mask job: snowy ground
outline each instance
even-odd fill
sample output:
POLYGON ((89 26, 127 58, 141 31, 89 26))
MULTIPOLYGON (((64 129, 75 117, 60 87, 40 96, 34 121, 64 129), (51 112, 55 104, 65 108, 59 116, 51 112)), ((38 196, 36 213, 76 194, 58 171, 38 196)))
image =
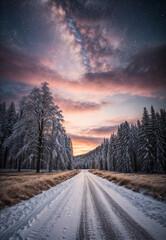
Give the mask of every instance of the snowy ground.
POLYGON ((128 239, 137 239, 141 240, 154 239, 166 239, 166 203, 160 202, 140 193, 136 193, 123 187, 118 186, 106 180, 92 174, 86 171, 82 171, 78 175, 36 196, 13 207, 7 208, 0 213, 0 240, 34 239, 36 240, 47 239, 51 240, 66 239, 128 239))

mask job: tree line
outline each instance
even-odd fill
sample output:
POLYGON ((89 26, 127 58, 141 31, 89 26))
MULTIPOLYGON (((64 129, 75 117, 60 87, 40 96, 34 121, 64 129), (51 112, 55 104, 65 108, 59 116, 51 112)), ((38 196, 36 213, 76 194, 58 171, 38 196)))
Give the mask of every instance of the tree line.
POLYGON ((19 110, 16 111, 14 102, 12 102, 7 110, 5 103, 0 104, 0 168, 15 169, 32 169, 36 169, 36 172, 40 172, 40 169, 45 169, 52 171, 53 169, 58 170, 72 169, 73 155, 72 144, 71 140, 67 135, 63 125, 64 119, 61 111, 58 106, 54 104, 52 94, 48 86, 48 83, 44 82, 40 87, 33 88, 28 95, 22 98, 19 105, 19 110))
POLYGON ((150 113, 144 108, 141 121, 137 121, 137 124, 130 124, 126 121, 118 126, 117 133, 111 135, 110 139, 104 139, 103 143, 98 147, 94 150, 84 155, 75 158, 75 168, 97 168, 103 170, 115 171, 122 172, 134 172, 157 173, 166 173, 166 111, 162 108, 159 113, 154 110, 153 106, 151 106, 150 113))

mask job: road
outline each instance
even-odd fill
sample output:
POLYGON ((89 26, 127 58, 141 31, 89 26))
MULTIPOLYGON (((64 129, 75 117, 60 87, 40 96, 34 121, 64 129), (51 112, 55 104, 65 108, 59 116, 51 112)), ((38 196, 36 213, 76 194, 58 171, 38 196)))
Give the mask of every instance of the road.
POLYGON ((123 188, 91 174, 87 171, 82 171, 78 175, 39 195, 27 201, 25 201, 11 208, 6 209, 1 213, 0 224, 0 240, 30 239, 41 240, 47 239, 51 240, 66 239, 116 239, 137 239, 141 240, 160 239, 165 239, 166 234, 165 215, 163 217, 163 210, 165 210, 166 203, 161 203, 150 198, 123 188), (147 205, 149 208, 147 211, 147 205))

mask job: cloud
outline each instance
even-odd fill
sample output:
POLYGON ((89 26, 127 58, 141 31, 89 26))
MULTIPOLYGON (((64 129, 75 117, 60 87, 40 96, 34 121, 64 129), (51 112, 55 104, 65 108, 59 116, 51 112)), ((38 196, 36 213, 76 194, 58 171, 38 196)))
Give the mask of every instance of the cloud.
POLYGON ((103 140, 103 138, 99 137, 84 136, 78 135, 69 134, 72 140, 75 142, 75 141, 80 144, 84 144, 97 145, 95 144, 99 145, 103 140))
POLYGON ((125 116, 121 116, 114 118, 106 119, 104 122, 104 124, 109 125, 107 124, 111 124, 111 126, 116 127, 125 121, 127 121, 131 124, 133 124, 137 123, 137 120, 140 120, 140 116, 132 116, 134 117, 127 115, 128 116, 123 115, 125 116))
POLYGON ((91 112, 98 111, 102 108, 111 104, 113 104, 113 102, 109 100, 104 100, 98 103, 90 101, 75 101, 70 98, 64 98, 61 96, 57 94, 54 96, 54 100, 57 105, 59 105, 62 110, 66 112, 79 113, 91 112))
POLYGON ((0 73, 1 79, 7 79, 12 82, 16 82, 16 84, 21 83, 25 83, 33 86, 35 85, 39 86, 41 82, 47 81, 50 85, 50 87, 54 87, 55 88, 59 87, 63 89, 66 87, 66 88, 73 89, 78 85, 78 81, 71 81, 66 78, 64 78, 54 69, 52 67, 48 61, 47 63, 47 59, 41 59, 41 58, 30 55, 22 49, 19 48, 15 46, 7 46, 0 44, 0 62, 1 60, 0 69, 0 73))
POLYGON ((27 84, 25 83, 15 82, 8 80, 4 79, 0 79, 0 102, 4 102, 2 101, 9 102, 7 103, 14 101, 12 102, 17 102, 21 97, 26 95, 29 90, 32 89, 32 85, 27 84))
MULTIPOLYGON (((151 84, 154 80, 153 84, 157 85, 162 86, 164 85, 166 88, 166 83, 165 79, 166 75, 166 70, 165 66, 166 58, 166 44, 162 44, 157 46, 144 48, 137 54, 131 57, 130 61, 124 72, 128 77, 138 77, 141 79, 142 76, 149 80, 147 83, 147 85, 151 84), (150 81, 150 78, 152 78, 152 81, 150 81), (157 80, 157 84, 156 84, 156 80, 157 80)), ((145 85, 146 83, 145 82, 141 82, 141 84, 145 85)))
POLYGON ((166 58, 166 44, 162 44, 154 47, 146 48, 142 49, 139 53, 131 57, 129 62, 126 68, 118 68, 111 71, 105 72, 87 73, 84 79, 84 84, 94 88, 98 91, 100 91, 108 89, 112 92, 128 93, 135 94, 142 94, 146 95, 146 93, 158 90, 166 89, 166 70, 165 66, 166 58))
POLYGON ((90 130, 85 130, 84 133, 89 135, 96 136, 102 136, 109 137, 112 133, 116 132, 118 126, 101 126, 101 127, 89 129, 90 130))
MULTIPOLYGON (((118 68, 111 71, 103 72, 87 73, 78 81, 62 78, 60 74, 47 66, 43 65, 39 58, 35 58, 22 51, 19 49, 12 47, 8 48, 4 46, 0 45, 0 58, 1 62, 0 69, 1 78, 10 80, 14 82, 18 82, 27 83, 33 85, 39 85, 41 82, 46 81, 50 83, 50 87, 55 87, 63 89, 66 88, 76 92, 86 92, 103 93, 111 95, 121 93, 129 93, 133 95, 152 96, 158 92, 162 91, 166 91, 166 70, 165 66, 166 58, 166 44, 161 44, 161 45, 149 48, 145 48, 137 54, 132 57, 125 68, 118 68)), ((100 108, 108 103, 96 104, 90 102, 83 104, 82 109, 86 109, 87 105, 90 109, 100 108)), ((78 101, 78 104, 71 100, 70 103, 76 109, 81 105, 78 101)), ((64 106, 70 105, 64 99, 64 106)))
POLYGON ((22 50, 16 47, 11 46, 7 47, 3 45, 0 45, 0 61, 1 59, 0 71, 1 77, 3 77, 9 79, 22 81, 29 80, 28 82, 39 82, 39 80, 54 78, 61 80, 61 78, 57 72, 50 69, 42 64, 41 63, 40 59, 36 57, 32 57, 22 50))

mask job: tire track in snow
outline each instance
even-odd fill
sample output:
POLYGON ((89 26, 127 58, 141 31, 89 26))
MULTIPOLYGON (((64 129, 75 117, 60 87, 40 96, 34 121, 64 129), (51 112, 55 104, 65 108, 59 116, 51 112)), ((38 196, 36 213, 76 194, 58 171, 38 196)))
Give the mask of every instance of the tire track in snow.
MULTIPOLYGON (((106 205, 105 200, 100 193, 96 192, 96 187, 92 186, 92 184, 89 177, 89 173, 84 172, 84 177, 85 181, 84 188, 84 194, 82 208, 82 215, 80 224, 79 237, 78 239, 100 239, 104 240, 105 239, 124 239, 124 235, 122 235, 118 228, 120 227, 123 231, 124 234, 125 230, 123 226, 119 226, 119 221, 116 216, 111 210, 111 209, 108 210, 105 205, 106 205), (115 216, 112 218, 110 218, 110 214, 115 216)), ((127 234, 125 234, 125 239, 129 239, 127 234)))
POLYGON ((28 239, 33 239, 37 240, 46 239, 49 237, 49 234, 56 223, 60 217, 61 216, 61 212, 64 208, 67 203, 68 199, 66 198, 65 197, 66 193, 71 195, 72 184, 69 189, 66 190, 68 191, 63 192, 61 196, 59 198, 59 196, 51 202, 49 207, 47 206, 37 215, 37 219, 33 225, 30 230, 30 234, 28 237, 28 239), (64 198, 64 201, 62 201, 62 198, 64 198), (56 205, 55 203, 56 201, 56 205))
MULTIPOLYGON (((117 239, 119 240, 124 239, 123 236, 119 230, 118 227, 117 223, 115 218, 110 217, 110 212, 105 203, 101 197, 97 189, 89 179, 89 185, 94 206, 96 217, 97 222, 101 229, 102 234, 102 238, 100 239, 110 240, 108 239, 113 240, 117 239)), ((112 212, 111 213, 112 215, 112 212)))
MULTIPOLYGON (((110 208, 114 214, 118 217, 119 221, 124 227, 127 232, 128 236, 128 239, 140 240, 153 240, 155 239, 151 236, 137 223, 119 206, 103 188, 92 176, 89 176, 89 183, 91 186, 92 193, 94 194, 94 190, 95 188, 96 196, 95 195, 96 201, 96 203, 99 196, 100 198, 100 195, 103 195, 108 204, 108 205, 107 211, 104 212, 108 213, 109 211, 110 208)), ((124 235, 122 235, 118 237, 117 233, 116 236, 112 239, 127 239, 122 236, 124 235)), ((108 225, 109 227, 109 223, 105 223, 108 225)), ((107 234, 108 236, 108 240, 109 238, 109 234, 107 234)), ((111 221, 111 217, 110 215, 110 219, 111 221)), ((119 226, 120 230, 121 229, 120 226, 119 226)), ((105 220, 107 220, 106 217, 105 220)))
MULTIPOLYGON (((55 196, 53 196, 53 197, 49 199, 45 202, 37 207, 37 209, 36 209, 32 212, 21 219, 21 221, 19 221, 12 225, 4 231, 2 231, 0 235, 0 239, 2 240, 11 239, 9 238, 15 235, 19 240, 18 236, 20 235, 18 233, 19 229, 23 229, 24 227, 29 226, 29 222, 30 224, 36 217, 43 209, 43 208, 51 203, 55 198, 55 196)), ((61 192, 60 190, 59 194, 61 192)))
POLYGON ((77 240, 83 239, 100 240, 102 239, 101 234, 101 226, 97 223, 96 219, 96 215, 95 213, 93 204, 89 188, 89 186, 86 175, 84 173, 84 184, 83 193, 82 204, 82 208, 81 219, 79 227, 79 231, 77 235, 77 240))
MULTIPOLYGON (((38 219, 37 219, 40 214, 41 213, 45 210, 49 212, 49 206, 54 202, 56 203, 56 199, 62 194, 64 193, 64 194, 68 193, 68 191, 72 189, 73 185, 73 184, 78 175, 76 175, 76 176, 68 180, 49 190, 41 194, 46 194, 46 200, 38 203, 38 206, 29 206, 30 210, 29 214, 26 215, 17 220, 14 224, 12 219, 10 219, 10 214, 7 214, 6 219, 5 218, 2 213, 2 218, 5 220, 4 225, 8 226, 6 229, 1 231, 0 234, 0 238, 1 240, 14 239, 25 239, 27 238, 22 238, 21 233, 25 231, 25 232, 29 230, 30 234, 31 230, 38 219), (47 192, 52 192, 50 193, 52 194, 47 196, 47 192), (11 225, 8 223, 12 222, 12 224, 11 225), (68 184, 65 183, 68 181, 68 184), (64 187, 60 187, 60 185, 62 186, 64 187), (54 191, 55 188, 55 193, 54 191)), ((40 194, 35 197, 34 196, 34 201, 33 203, 33 198, 25 202, 30 202, 30 204, 36 204, 35 198, 39 198, 40 194)), ((39 229, 38 234, 39 236, 40 234, 40 230, 42 230, 42 221, 40 221, 38 229, 39 229)), ((47 226, 47 221, 44 220, 43 225, 47 226)), ((57 218, 58 216, 55 211, 54 214, 57 218)), ((20 211, 18 207, 18 211, 17 214, 20 214, 20 211)), ((52 212, 52 210, 50 207, 50 212, 52 212)), ((49 216, 49 213, 45 214, 49 216)), ((3 225, 2 221, 0 225, 3 225)), ((35 240, 37 238, 37 234, 36 236, 35 240)), ((19 206, 23 203, 20 203, 19 206)), ((27 208, 29 207, 25 207, 25 209, 27 208)))

